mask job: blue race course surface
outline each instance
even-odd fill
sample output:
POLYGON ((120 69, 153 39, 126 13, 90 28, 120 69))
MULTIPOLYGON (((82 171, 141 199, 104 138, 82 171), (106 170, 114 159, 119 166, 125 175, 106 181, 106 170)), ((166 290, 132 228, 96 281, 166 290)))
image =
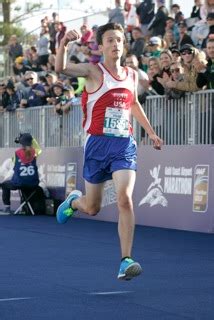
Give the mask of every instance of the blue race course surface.
POLYGON ((54 217, 44 216, 0 216, 0 320, 101 320, 183 320, 187 319, 208 320, 214 320, 214 235, 148 227, 136 226, 133 257, 142 264, 144 271, 142 275, 130 281, 118 281, 117 277, 120 261, 120 251, 117 230, 117 224, 92 220, 74 218, 69 220, 66 225, 59 225, 54 217))

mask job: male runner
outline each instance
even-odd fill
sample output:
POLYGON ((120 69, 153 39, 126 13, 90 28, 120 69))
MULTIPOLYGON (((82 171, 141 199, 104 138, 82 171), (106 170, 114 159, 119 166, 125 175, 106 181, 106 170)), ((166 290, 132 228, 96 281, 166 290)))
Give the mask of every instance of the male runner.
POLYGON ((88 134, 85 145, 83 176, 85 180, 85 189, 86 193, 83 197, 81 191, 73 191, 59 207, 57 211, 57 221, 64 224, 76 209, 90 215, 95 215, 100 212, 104 182, 108 180, 113 179, 117 195, 117 202, 119 213, 118 230, 120 241, 122 259, 119 270, 118 279, 129 280, 142 272, 141 266, 131 258, 131 252, 133 241, 135 220, 133 208, 132 195, 136 177, 136 143, 133 137, 130 121, 131 113, 144 128, 153 142, 155 148, 160 149, 163 141, 156 135, 137 99, 137 74, 133 69, 121 66, 120 62, 124 47, 124 32, 121 25, 114 23, 109 23, 98 28, 97 35, 97 42, 104 58, 104 62, 96 64, 84 63, 74 64, 70 63, 66 64, 65 50, 68 42, 77 40, 80 36, 75 30, 69 31, 61 41, 56 57, 55 71, 71 76, 80 76, 86 78, 85 92, 83 93, 82 102, 84 117, 83 126, 88 134))

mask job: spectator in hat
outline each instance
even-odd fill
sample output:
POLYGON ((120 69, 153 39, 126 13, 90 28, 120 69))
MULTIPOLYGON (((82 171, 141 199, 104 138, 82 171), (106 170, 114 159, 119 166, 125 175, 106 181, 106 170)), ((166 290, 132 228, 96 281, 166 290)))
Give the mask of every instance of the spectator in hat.
POLYGON ((161 41, 160 37, 151 37, 148 43, 148 45, 150 48, 150 56, 153 57, 160 57, 160 55, 163 49, 162 46, 162 39, 161 41))
POLYGON ((154 57, 159 58, 162 51, 163 50, 162 45, 162 40, 159 38, 161 37, 151 37, 149 41, 146 46, 146 51, 141 57, 142 68, 146 73, 148 69, 148 66, 150 58, 154 57))
POLYGON ((15 89, 14 83, 10 80, 7 83, 5 88, 7 93, 6 105, 5 106, 5 111, 10 111, 8 112, 15 111, 18 107, 19 109, 20 105, 22 97, 22 93, 18 90, 15 89))
POLYGON ((182 62, 184 70, 184 79, 181 81, 174 81, 170 80, 165 84, 167 88, 175 89, 187 92, 194 92, 199 90, 199 89, 196 82, 198 72, 197 71, 194 64, 194 57, 195 59, 197 52, 198 54, 198 50, 191 45, 189 44, 185 44, 180 50, 181 55, 182 59, 182 62))
POLYGON ((177 44, 179 49, 185 45, 185 44, 189 44, 194 45, 192 38, 187 34, 187 25, 185 21, 184 20, 182 21, 178 24, 179 33, 179 37, 178 44, 177 44))
POLYGON ((147 29, 151 31, 153 36, 159 36, 163 37, 165 33, 166 22, 168 15, 168 11, 166 7, 165 6, 165 1, 163 0, 157 0, 157 5, 158 9, 155 15, 153 20, 150 23, 147 29))
POLYGON ((172 56, 172 62, 180 62, 181 60, 181 56, 180 51, 176 48, 178 47, 173 47, 169 50, 171 50, 172 56))
POLYGON ((36 161, 37 155, 40 152, 33 147, 33 138, 30 133, 25 133, 21 135, 15 142, 22 144, 20 149, 16 150, 15 155, 13 171, 11 171, 12 176, 1 184, 2 190, 2 200, 5 207, 4 211, 9 214, 12 213, 10 206, 11 205, 10 198, 11 190, 15 190, 24 188, 27 189, 37 188, 39 184, 39 180, 38 169, 36 161))
POLYGON ((70 106, 69 101, 70 100, 68 96, 65 93, 66 90, 62 82, 58 81, 54 83, 52 88, 53 90, 53 95, 52 104, 54 105, 54 109, 55 111, 58 115, 62 115, 63 113, 63 111, 68 111, 70 106))
POLYGON ((24 76, 25 72, 31 70, 31 67, 27 65, 24 64, 24 57, 22 56, 20 56, 16 58, 13 66, 13 71, 15 75, 17 80, 19 80, 24 76))

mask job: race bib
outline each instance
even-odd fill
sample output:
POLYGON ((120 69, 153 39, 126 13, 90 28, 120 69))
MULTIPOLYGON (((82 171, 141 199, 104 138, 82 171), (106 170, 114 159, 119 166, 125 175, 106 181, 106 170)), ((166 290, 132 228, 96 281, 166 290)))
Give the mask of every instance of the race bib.
POLYGON ((103 131, 104 135, 120 137, 128 137, 129 135, 129 110, 118 108, 107 107, 106 109, 104 122, 104 126, 103 131))

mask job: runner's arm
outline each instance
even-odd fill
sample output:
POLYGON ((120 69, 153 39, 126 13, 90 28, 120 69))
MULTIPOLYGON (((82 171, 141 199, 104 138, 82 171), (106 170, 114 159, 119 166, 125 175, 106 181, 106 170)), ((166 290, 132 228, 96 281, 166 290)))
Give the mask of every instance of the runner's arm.
POLYGON ((58 73, 62 73, 70 76, 79 77, 88 77, 90 76, 90 72, 91 66, 89 63, 80 63, 76 64, 72 63, 67 63, 67 45, 70 41, 74 41, 79 39, 79 34, 74 30, 72 30, 65 34, 65 35, 62 39, 56 55, 55 67, 55 71, 58 73))

